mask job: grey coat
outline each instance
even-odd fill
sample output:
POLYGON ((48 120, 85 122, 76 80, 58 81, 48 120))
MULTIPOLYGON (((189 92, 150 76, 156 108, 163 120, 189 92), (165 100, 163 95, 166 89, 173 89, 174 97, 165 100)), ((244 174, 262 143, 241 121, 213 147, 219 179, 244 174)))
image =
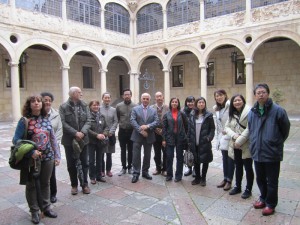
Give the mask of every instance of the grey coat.
MULTIPOLYGON (((104 116, 106 124, 107 124, 109 132, 109 135, 115 135, 115 132, 117 128, 118 122, 118 120, 116 110, 115 108, 110 106, 102 105, 100 108, 100 113, 104 116)), ((105 152, 108 153, 115 153, 115 145, 113 146, 108 145, 108 148, 105 148, 105 152)))
POLYGON ((62 144, 65 145, 71 146, 72 144, 72 140, 75 138, 76 132, 81 132, 85 135, 83 141, 84 139, 85 144, 88 144, 88 131, 90 128, 91 124, 91 120, 89 108, 87 104, 80 100, 78 104, 79 108, 79 113, 78 124, 77 122, 74 108, 74 104, 69 98, 67 101, 60 106, 59 111, 63 128, 62 144))
POLYGON ((213 140, 215 131, 215 126, 213 116, 213 114, 207 111, 206 112, 203 116, 205 116, 204 117, 201 128, 199 140, 199 144, 200 145, 196 146, 196 118, 195 113, 193 110, 190 115, 188 130, 188 138, 189 142, 191 145, 191 151, 193 152, 195 160, 198 163, 208 163, 212 161, 213 161, 212 145, 211 142, 213 140))
POLYGON ((131 140, 134 142, 141 142, 143 141, 145 137, 144 138, 140 132, 140 126, 143 125, 148 125, 149 129, 147 130, 148 134, 148 137, 146 137, 147 143, 151 144, 156 141, 155 140, 155 135, 154 131, 155 129, 159 124, 159 119, 156 111, 154 108, 150 107, 147 108, 147 116, 146 120, 144 119, 143 106, 141 105, 137 105, 139 106, 134 107, 131 114, 130 122, 134 129, 131 136, 131 140))
POLYGON ((57 143, 60 144, 62 137, 63 133, 62 129, 62 125, 61 118, 58 111, 52 108, 51 107, 49 114, 49 119, 50 121, 56 137, 57 143))

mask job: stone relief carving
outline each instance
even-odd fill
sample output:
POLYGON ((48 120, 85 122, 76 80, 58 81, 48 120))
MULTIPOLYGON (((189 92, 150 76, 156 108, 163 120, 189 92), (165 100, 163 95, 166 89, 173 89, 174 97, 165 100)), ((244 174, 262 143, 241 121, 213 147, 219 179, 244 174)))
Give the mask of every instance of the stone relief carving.
POLYGON ((173 37, 177 37, 182 35, 186 35, 196 33, 200 32, 199 31, 199 21, 195 21, 195 22, 190 23, 177 26, 168 28, 167 30, 168 38, 173 37))
POLYGON ((283 2, 279 4, 275 4, 263 7, 256 8, 252 10, 252 22, 257 22, 274 19, 274 18, 283 17, 293 14, 299 14, 300 10, 300 1, 296 0, 298 1, 291 1, 283 2))
POLYGON ((124 46, 131 46, 131 39, 130 35, 125 34, 117 32, 114 32, 109 30, 105 30, 105 36, 107 40, 109 40, 110 43, 118 44, 118 45, 122 44, 124 46))
POLYGON ((147 42, 152 41, 161 40, 163 38, 163 34, 162 30, 157 30, 159 31, 155 31, 142 34, 137 35, 137 39, 136 40, 138 44, 147 42))
POLYGON ((203 31, 209 31, 213 30, 220 29, 231 26, 242 26, 245 22, 245 16, 246 12, 245 11, 241 11, 241 12, 234 13, 218 17, 216 17, 210 18, 205 20, 203 26, 202 25, 203 31))

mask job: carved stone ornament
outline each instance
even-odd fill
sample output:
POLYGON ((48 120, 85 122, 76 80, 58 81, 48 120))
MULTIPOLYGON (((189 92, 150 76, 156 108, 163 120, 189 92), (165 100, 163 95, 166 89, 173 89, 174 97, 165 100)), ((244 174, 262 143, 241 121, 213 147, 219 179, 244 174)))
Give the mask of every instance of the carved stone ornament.
POLYGON ((138 6, 138 1, 136 0, 127 0, 128 6, 133 14, 134 10, 135 11, 138 6))

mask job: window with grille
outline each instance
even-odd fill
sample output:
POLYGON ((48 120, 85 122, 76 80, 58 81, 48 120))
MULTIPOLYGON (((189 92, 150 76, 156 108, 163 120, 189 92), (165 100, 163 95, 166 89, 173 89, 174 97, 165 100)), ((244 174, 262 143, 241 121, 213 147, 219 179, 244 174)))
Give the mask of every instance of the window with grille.
POLYGON ((163 28, 163 16, 162 7, 160 4, 152 3, 154 4, 149 4, 140 9, 137 14, 137 34, 141 34, 161 29, 163 28))
POLYGON ((213 61, 209 62, 207 62, 207 86, 213 86, 215 82, 215 62, 213 61))
POLYGON ((62 0, 16 0, 15 3, 17 8, 21 8, 27 10, 33 11, 37 11, 43 13, 59 17, 62 17, 62 0))
POLYGON ((173 66, 172 67, 172 87, 183 87, 184 85, 183 86, 184 74, 184 66, 182 65, 175 65, 173 66))
POLYGON ((274 4, 287 1, 289 0, 251 0, 251 8, 255 8, 268 5, 274 4))
POLYGON ((98 0, 67 0, 67 17, 68 19, 76 21, 95 26, 100 27, 101 27, 101 13, 100 15, 101 6, 98 0))
POLYGON ((0 0, 0 3, 7 4, 8 2, 8 0, 0 0))
POLYGON ((206 0, 204 1, 205 11, 205 18, 210 18, 224 15, 237 12, 246 10, 246 1, 244 0, 206 0))
POLYGON ((93 78, 92 67, 85 66, 81 67, 83 68, 83 88, 86 89, 93 89, 93 78))
POLYGON ((167 26, 170 27, 179 25, 196 21, 200 20, 200 5, 199 0, 170 0, 167 5, 167 26))
POLYGON ((109 30, 110 30, 127 34, 129 34, 130 26, 130 19, 128 11, 125 8, 118 4, 114 3, 107 3, 105 7, 105 28, 109 30))

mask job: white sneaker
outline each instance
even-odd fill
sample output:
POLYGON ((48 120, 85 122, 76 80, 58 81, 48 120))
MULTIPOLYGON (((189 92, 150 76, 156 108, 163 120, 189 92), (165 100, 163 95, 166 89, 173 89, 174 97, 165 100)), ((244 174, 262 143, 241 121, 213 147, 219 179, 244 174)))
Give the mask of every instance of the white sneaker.
POLYGON ((126 169, 122 169, 119 173, 118 176, 123 176, 121 175, 126 174, 126 169))

